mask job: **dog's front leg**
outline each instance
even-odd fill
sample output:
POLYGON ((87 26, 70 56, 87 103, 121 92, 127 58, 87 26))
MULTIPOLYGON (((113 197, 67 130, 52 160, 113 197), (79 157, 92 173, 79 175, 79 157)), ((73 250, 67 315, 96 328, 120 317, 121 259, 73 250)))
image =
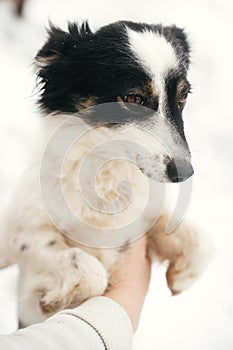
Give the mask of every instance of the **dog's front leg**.
POLYGON ((166 275, 168 285, 173 294, 178 294, 193 284, 194 281, 200 277, 207 264, 213 255, 214 250, 210 239, 198 229, 195 227, 182 222, 172 233, 166 233, 167 225, 169 221, 170 217, 167 213, 163 213, 154 227, 148 232, 148 246, 149 254, 152 258, 156 256, 162 261, 168 260, 169 264, 166 275))
POLYGON ((53 234, 44 232, 34 233, 32 238, 25 245, 21 245, 21 255, 18 260, 20 268, 19 293, 19 317, 21 326, 26 326, 36 322, 42 321, 59 310, 69 307, 73 307, 78 305, 85 300, 90 297, 103 294, 107 286, 108 278, 106 270, 100 261, 91 255, 76 247, 70 248, 65 242, 61 234, 57 233, 53 234))

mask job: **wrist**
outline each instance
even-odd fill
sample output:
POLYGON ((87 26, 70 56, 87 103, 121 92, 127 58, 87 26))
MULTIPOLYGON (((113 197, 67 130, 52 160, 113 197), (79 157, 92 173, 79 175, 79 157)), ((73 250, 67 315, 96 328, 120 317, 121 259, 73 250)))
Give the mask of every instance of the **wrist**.
POLYGON ((130 286, 121 284, 106 292, 104 295, 105 296, 110 298, 116 302, 125 310, 129 317, 134 331, 135 332, 138 326, 139 319, 142 307, 144 302, 145 295, 143 292, 143 294, 137 291, 130 286))

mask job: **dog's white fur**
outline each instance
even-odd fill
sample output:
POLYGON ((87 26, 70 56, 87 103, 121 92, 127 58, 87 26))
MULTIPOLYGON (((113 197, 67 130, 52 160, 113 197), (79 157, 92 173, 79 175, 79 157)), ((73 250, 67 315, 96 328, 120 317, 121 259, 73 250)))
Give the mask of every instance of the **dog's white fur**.
MULTIPOLYGON (((165 83, 164 85, 165 78, 169 70, 178 68, 178 63, 176 55, 174 50, 169 42, 159 33, 154 33, 150 31, 138 32, 134 31, 130 29, 127 29, 128 37, 129 35, 130 48, 133 52, 135 56, 138 60, 139 65, 144 68, 146 72, 151 78, 155 89, 161 100, 163 99, 165 90, 165 83)), ((164 104, 159 104, 160 107, 164 104)))
MULTIPOLYGON (((80 247, 63 235, 50 220, 43 206, 39 184, 40 162, 46 144, 54 131, 69 116, 62 115, 44 118, 41 122, 43 126, 42 131, 41 144, 33 155, 32 165, 23 177, 17 192, 10 205, 1 227, 0 242, 0 268, 15 263, 19 264, 21 271, 19 286, 19 313, 21 324, 26 325, 43 320, 60 309, 77 305, 91 296, 102 294, 109 283, 114 283, 114 270, 122 259, 125 253, 118 249, 103 250, 84 247, 80 247)), ((84 159, 92 146, 103 139, 107 140, 112 138, 114 131, 110 129, 100 127, 90 133, 85 134, 72 148, 68 154, 63 166, 62 177, 62 184, 66 198, 75 214, 85 222, 98 227, 116 227, 120 224, 124 225, 135 218, 143 209, 145 202, 147 178, 130 162, 114 160, 101 170, 96 179, 96 184, 98 195, 107 201, 116 199, 118 195, 115 185, 123 177, 132 183, 134 193, 133 205, 128 205, 119 214, 111 215, 104 214, 89 207, 81 198, 78 185, 74 191, 75 174, 80 165, 80 160, 84 159)), ((152 227, 148 234, 149 253, 151 257, 157 256, 161 261, 169 259, 169 266, 167 274, 168 285, 174 294, 180 292, 191 285, 195 279, 199 277, 208 260, 211 246, 208 240, 199 231, 182 223, 170 236, 165 233, 168 217, 164 212, 156 226, 152 227)), ((85 123, 80 119, 79 128, 85 128, 85 123)), ((49 178, 56 183, 59 178, 49 178)), ((88 176, 86 185, 88 186, 88 176)))
MULTIPOLYGON (((148 167, 147 172, 156 171, 154 166, 150 169, 151 161, 163 163, 161 156, 167 153, 161 144, 154 142, 154 138, 148 134, 157 130, 160 135, 165 132, 167 145, 173 157, 180 157, 185 159, 188 155, 182 142, 175 130, 163 117, 164 104, 163 97, 165 76, 168 69, 176 68, 176 55, 170 44, 162 36, 149 32, 138 33, 128 30, 132 50, 144 68, 149 71, 160 99, 160 109, 149 123, 150 127, 143 125, 144 131, 133 123, 117 129, 117 134, 114 128, 98 127, 90 130, 83 119, 76 117, 76 125, 69 124, 69 128, 77 128, 83 135, 70 149, 64 161, 61 174, 54 173, 53 168, 59 158, 59 147, 49 154, 50 163, 46 172, 42 174, 50 183, 51 187, 56 187, 61 182, 64 195, 72 211, 87 226, 82 234, 88 234, 88 224, 100 231, 107 228, 113 228, 116 232, 142 214, 148 199, 148 180, 134 163, 142 162, 144 168, 148 167), (123 138, 145 147, 153 156, 149 160, 137 159, 137 147, 132 147, 131 162, 121 159, 114 159, 114 147, 110 150, 102 153, 94 148, 101 143, 108 142, 118 138, 123 138), (90 173, 81 184, 76 174, 92 148, 92 159, 104 165, 100 170, 94 169, 96 194, 89 193, 88 202, 85 201, 85 190, 92 186, 90 173), (132 193, 129 201, 128 187, 122 187, 119 195, 116 184, 125 179, 131 185, 132 193), (109 203, 115 202, 121 205, 121 210, 113 214, 108 212, 109 203), (150 50, 157 46, 160 56, 150 50), (93 201, 96 207, 90 207, 93 201)), ((72 116, 59 114, 42 118, 41 143, 33 156, 30 168, 23 176, 16 193, 1 224, 0 235, 0 268, 18 262, 21 271, 19 283, 19 316, 21 325, 25 326, 45 319, 52 314, 66 307, 76 306, 89 297, 102 294, 110 283, 118 283, 114 279, 114 271, 127 253, 127 249, 102 249, 82 247, 62 234, 58 227, 66 226, 71 233, 78 231, 77 222, 64 222, 65 218, 62 211, 63 203, 54 201, 54 213, 57 226, 51 221, 42 200, 40 185, 40 165, 46 146, 53 134, 63 122, 72 116)), ((183 223, 171 234, 166 234, 166 226, 170 216, 163 212, 156 225, 150 226, 154 219, 153 207, 148 209, 136 229, 141 233, 148 231, 148 251, 150 256, 169 261, 167 276, 168 285, 175 295, 191 285, 201 274, 210 257, 211 245, 208 239, 198 230, 183 223)), ((156 177, 165 180, 163 172, 156 177)))

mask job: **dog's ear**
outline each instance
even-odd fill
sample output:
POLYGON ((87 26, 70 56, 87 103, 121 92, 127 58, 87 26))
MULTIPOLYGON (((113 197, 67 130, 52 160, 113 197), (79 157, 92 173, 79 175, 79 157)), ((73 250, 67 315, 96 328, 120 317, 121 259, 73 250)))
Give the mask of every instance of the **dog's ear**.
POLYGON ((37 72, 37 75, 39 79, 37 83, 40 88, 40 92, 38 104, 43 110, 48 111, 60 110, 61 111, 75 111, 73 97, 72 95, 75 91, 77 95, 82 90, 81 83, 79 85, 79 78, 81 74, 85 74, 84 64, 91 47, 92 47, 94 35, 90 29, 87 22, 85 22, 79 26, 74 23, 68 23, 68 31, 64 31, 50 23, 50 28, 48 31, 48 38, 44 46, 40 49, 35 58, 35 64, 37 72))
POLYGON ((167 38, 171 43, 176 51, 179 57, 183 57, 182 58, 186 66, 186 68, 188 68, 190 61, 190 46, 186 35, 184 31, 184 29, 177 27, 174 25, 167 27, 164 28, 164 33, 167 38))
POLYGON ((81 43, 89 37, 94 36, 87 22, 83 22, 79 27, 76 23, 68 23, 68 32, 62 30, 51 23, 49 29, 47 30, 48 34, 48 38, 44 46, 40 49, 35 58, 35 65, 39 70, 47 67, 54 62, 58 60, 62 62, 70 52, 74 52, 75 49, 78 50, 81 43))

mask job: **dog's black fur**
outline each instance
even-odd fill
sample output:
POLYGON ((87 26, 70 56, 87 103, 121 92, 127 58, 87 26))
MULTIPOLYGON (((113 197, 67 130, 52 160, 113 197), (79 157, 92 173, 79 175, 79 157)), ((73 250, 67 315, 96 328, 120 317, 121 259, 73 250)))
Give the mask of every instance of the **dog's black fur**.
MULTIPOLYGON (((166 82, 169 105, 168 113, 182 129, 180 114, 175 100, 177 83, 182 79, 186 78, 187 71, 189 64, 189 45, 183 30, 175 26, 167 27, 160 25, 151 25, 123 21, 119 21, 101 28, 95 34, 91 31, 87 22, 79 26, 74 23, 70 23, 66 32, 52 25, 50 27, 48 41, 38 53, 36 59, 40 67, 38 74, 41 84, 41 94, 39 103, 42 109, 48 112, 65 112, 74 113, 78 111, 78 102, 84 102, 91 98, 97 104, 117 101, 117 97, 126 95, 128 91, 136 86, 141 87, 146 85, 150 79, 142 68, 137 63, 136 59, 130 50, 126 27, 142 33, 145 29, 164 35, 174 48, 179 58, 179 69, 175 72, 171 72, 166 82), (40 66, 40 60, 48 63, 40 66)), ((154 101, 145 101, 144 106, 154 110, 158 109, 158 103, 154 101)), ((190 88, 188 82, 184 94, 188 92, 190 88)))

